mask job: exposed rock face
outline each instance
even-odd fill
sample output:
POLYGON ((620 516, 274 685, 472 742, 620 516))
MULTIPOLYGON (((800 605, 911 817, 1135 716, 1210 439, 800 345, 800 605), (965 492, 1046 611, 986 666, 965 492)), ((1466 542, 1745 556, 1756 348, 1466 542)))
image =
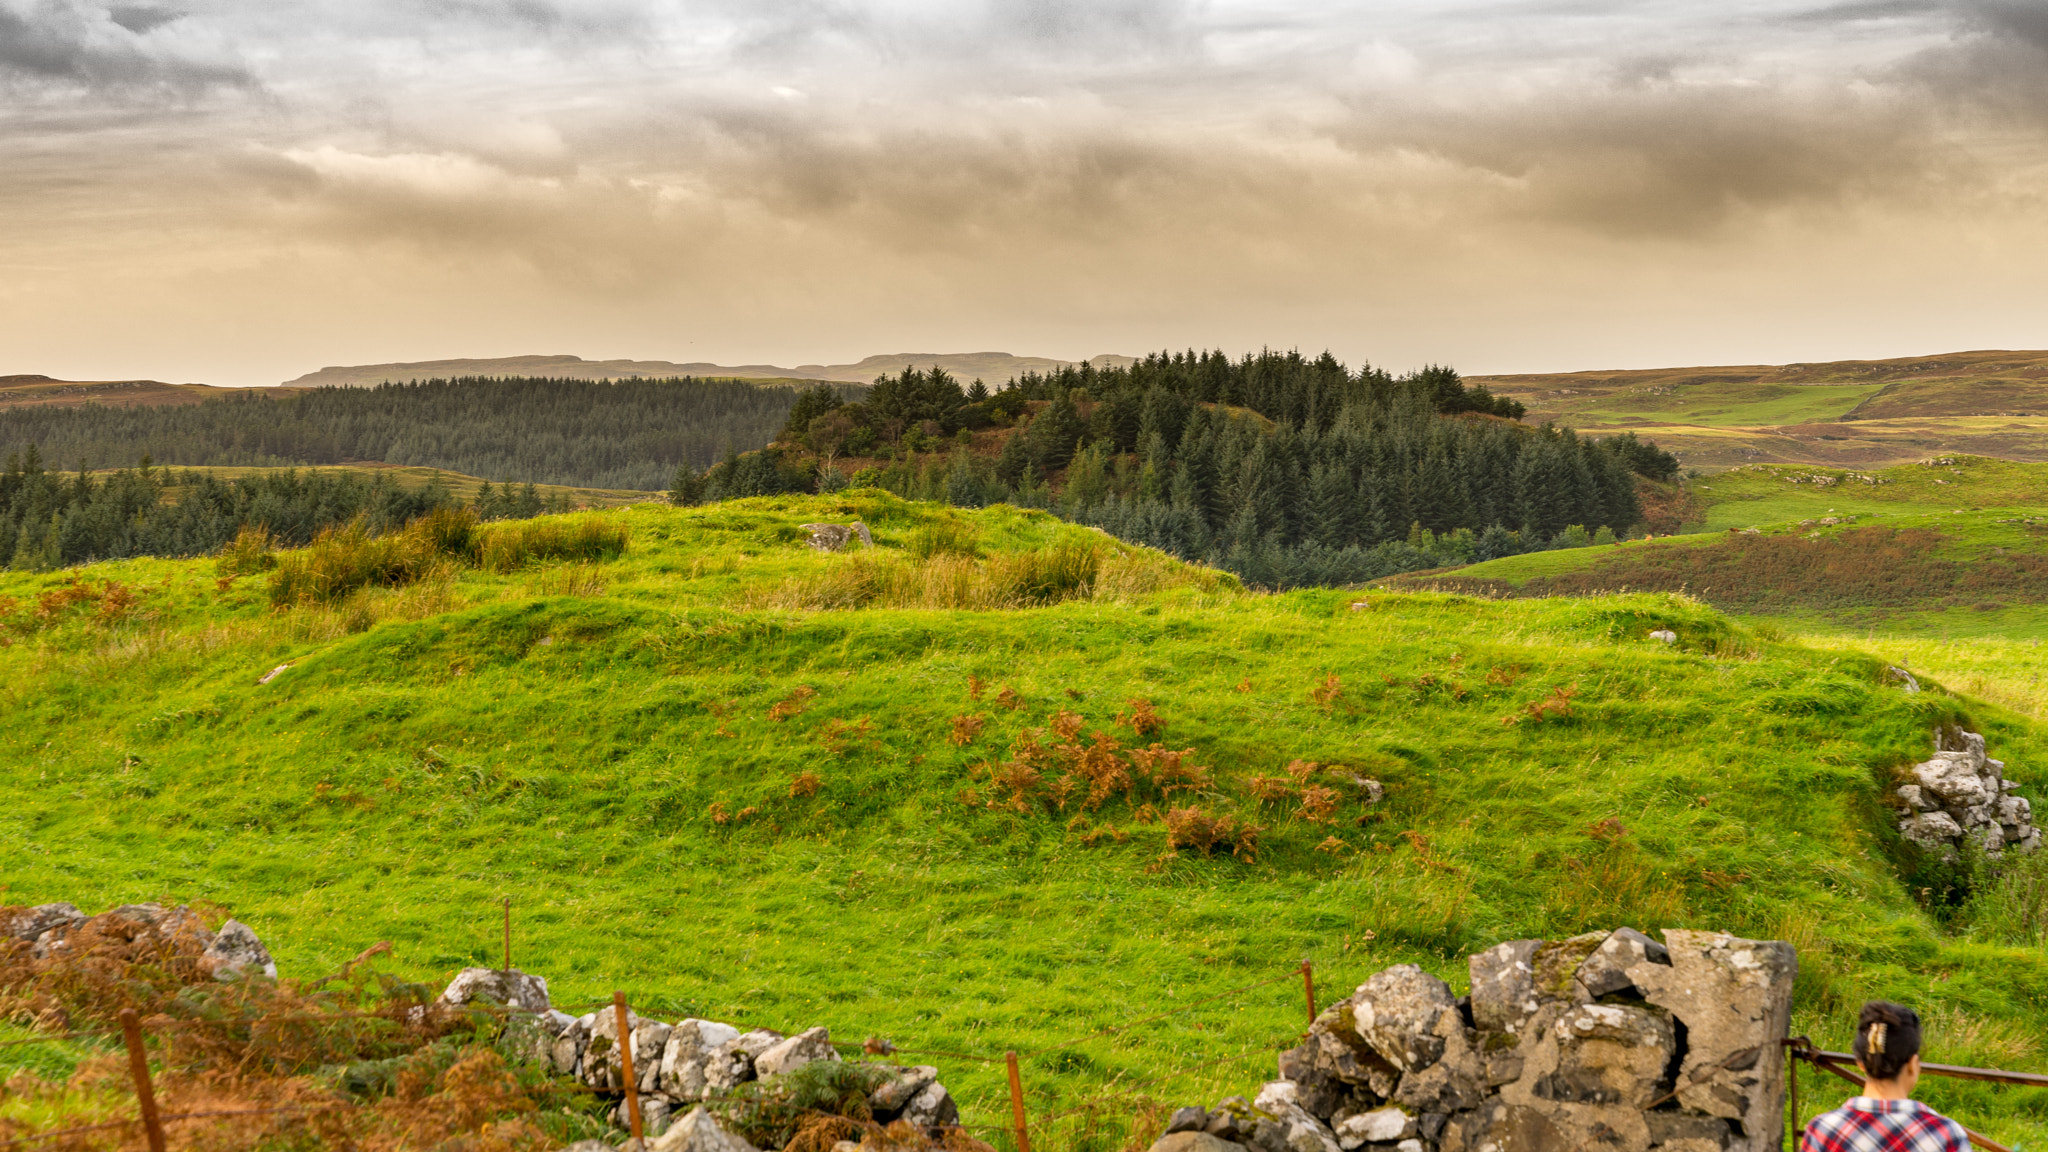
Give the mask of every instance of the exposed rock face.
MULTIPOLYGON (((459 1005, 481 999, 494 1003, 531 1012, 543 1013, 549 1010, 550 1004, 545 978, 516 970, 469 967, 458 973, 441 995, 441 1002, 459 1005)), ((223 938, 228 933, 224 927, 223 938)))
POLYGON ((807 523, 800 526, 811 534, 807 544, 815 550, 833 552, 844 550, 856 536, 866 548, 873 548, 872 536, 864 523, 856 521, 848 524, 807 523))
POLYGON ((1901 834, 1950 860, 1968 843, 1994 857, 2009 850, 2031 852, 2040 845, 2040 832, 2032 823, 2030 801, 2014 794, 2020 785, 2004 778, 2004 763, 1986 756, 1984 737, 1946 724, 1936 732, 1936 749, 1932 758, 1910 768, 1909 782, 1896 787, 1901 834))
POLYGON ((1797 962, 1793 947, 1783 942, 1756 942, 1716 933, 1671 929, 1664 933, 1670 952, 1669 965, 1646 963, 1630 967, 1629 975, 1649 1003, 1670 1010, 1687 1028, 1687 1050, 1679 1075, 1679 1102, 1689 1110, 1737 1121, 1757 1144, 1777 1129, 1783 1110, 1783 1062, 1774 1045, 1786 1035, 1797 962))
POLYGON ((1238 1098, 1176 1114, 1171 1140, 1201 1133, 1266 1152, 1443 1152, 1763 1152, 1776 1146, 1784 1094, 1777 1045, 1786 1032, 1796 961, 1789 944, 1743 940, 1717 933, 1667 930, 1662 943, 1630 928, 1555 941, 1513 940, 1471 956, 1469 1017, 1444 983, 1411 964, 1384 970, 1318 1018, 1302 1044, 1279 1057, 1280 1080, 1265 1085, 1251 1105, 1238 1098))

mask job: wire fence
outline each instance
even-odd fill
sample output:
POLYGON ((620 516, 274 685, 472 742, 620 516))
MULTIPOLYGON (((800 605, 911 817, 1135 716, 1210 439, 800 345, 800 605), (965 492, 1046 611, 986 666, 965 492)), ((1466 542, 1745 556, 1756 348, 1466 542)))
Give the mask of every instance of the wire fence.
MULTIPOLYGON (((408 1005, 380 1011, 317 1011, 280 1013, 244 1018, 181 1019, 158 1015, 143 1023, 132 1010, 124 1011, 121 1029, 74 1029, 0 1042, 1 1048, 125 1037, 139 1110, 137 1116, 1 1139, 0 1149, 21 1147, 100 1132, 143 1127, 152 1152, 166 1152, 166 1125, 209 1118, 335 1112, 362 1106, 353 1102, 238 1109, 221 1109, 157 1114, 145 1045, 147 1038, 164 1039, 186 1031, 274 1030, 293 1024, 315 1025, 346 1020, 374 1020, 400 1027, 418 1027, 466 1014, 503 1018, 529 1014, 514 1007, 474 1001, 463 1005, 408 1005)), ((1030 1117, 1022 1085, 1018 1059, 1051 1056, 1092 1040, 1112 1037, 1219 1002, 1297 979, 1303 981, 1311 1023, 1314 1017, 1313 968, 1307 961, 1276 976, 1190 1000, 1159 1013, 1090 1030, 1054 1044, 1007 1050, 999 1055, 932 1047, 904 1047, 884 1038, 832 1042, 833 1048, 867 1057, 910 1056, 1008 1066, 1013 1116, 1008 1124, 956 1123, 962 1130, 1010 1135, 1021 1152, 1029 1152, 1029 1133, 1074 1117, 1099 1113, 1107 1101, 1128 1100, 1162 1088, 1168 1083, 1245 1058, 1241 1052, 1126 1084, 1083 1106, 1030 1117)), ((606 1091, 573 1079, 555 1082, 558 1088, 607 1098, 622 1097, 637 1137, 639 1133, 638 1075, 623 1075, 630 1067, 632 1045, 620 1046, 623 1091, 606 1091)), ((758 1096, 707 1093, 682 1103, 757 1106, 764 1102, 758 1096)), ((619 1030, 631 1032, 630 1016, 622 992, 610 1000, 576 1003, 575 1007, 609 1007, 619 1013, 619 1030)), ((789 1109, 793 1112, 832 1117, 879 1131, 880 1126, 816 1109, 789 1109)))
MULTIPOLYGON (((1030 1152, 1030 1135, 1072 1118, 1100 1114, 1106 1105, 1150 1095, 1169 1084, 1244 1059, 1242 1051, 1121 1085, 1077 1107, 1030 1116, 1018 1063, 1020 1057, 1050 1057, 1089 1041, 1112 1037, 1201 1008, 1299 978, 1303 985, 1309 1024, 1316 1018, 1313 967, 1307 962, 1276 976, 1194 999, 1146 1017, 1097 1028, 1052 1045, 1007 1050, 999 1055, 950 1049, 900 1046, 885 1038, 831 1042, 834 1049, 868 1057, 913 1056, 1007 1066, 1012 1114, 1009 1123, 959 1123, 962 1130, 1009 1135, 1020 1152, 1030 1152)), ((331 1113, 363 1107, 361 1103, 294 1104, 263 1108, 216 1108, 159 1115, 156 1110, 142 1022, 133 1010, 126 1010, 119 1029, 75 1029, 0 1042, 0 1048, 124 1037, 138 1105, 136 1116, 0 1139, 1 1150, 109 1131, 143 1127, 152 1152, 167 1152, 166 1125, 213 1118, 267 1115, 331 1113)), ((504 1005, 476 1002, 463 1005, 410 1005, 374 1012, 340 1011, 299 1012, 249 1018, 181 1019, 154 1016, 146 1024, 159 1040, 184 1029, 219 1030, 371 1019, 411 1029, 465 1015, 501 1019, 530 1014, 504 1005)), ((1798 1068, 1802 1063, 1861 1088, 1864 1080, 1852 1054, 1818 1049, 1806 1035, 1782 1040, 1787 1059, 1786 1136, 1796 1141, 1803 1124, 1798 1068)), ((608 1091, 574 1079, 555 1081, 555 1087, 621 1101, 636 1137, 641 1126, 638 1084, 643 1077, 632 1069, 632 1043, 619 1046, 623 1090, 608 1091)), ((1923 1062, 1922 1075, 2027 1087, 2048 1087, 2048 1075, 1923 1062)), ((1655 1102, 1660 1106, 1722 1069, 1759 1053, 1753 1046, 1700 1071, 1655 1102)), ((755 1094, 707 1093, 680 1103, 756 1108, 768 1102, 755 1094)), ((859 1129, 881 1130, 881 1125, 832 1112, 782 1105, 786 1112, 831 1118, 859 1129)), ((620 1035, 632 1033, 631 1018, 623 992, 604 1003, 617 1013, 620 1035)), ((2014 1152, 1991 1137, 1965 1129, 1972 1144, 1989 1152, 2014 1152)))

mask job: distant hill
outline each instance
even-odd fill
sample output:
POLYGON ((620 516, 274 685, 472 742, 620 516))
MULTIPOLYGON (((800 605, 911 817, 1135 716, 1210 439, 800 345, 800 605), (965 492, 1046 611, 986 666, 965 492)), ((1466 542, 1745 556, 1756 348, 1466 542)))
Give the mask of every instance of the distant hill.
POLYGON ((1903 463, 1937 454, 1961 452, 2019 460, 2048 460, 2048 351, 1984 350, 1885 360, 1624 370, 1474 377, 1472 382, 1525 403, 1532 421, 1552 420, 1590 431, 1634 430, 1677 454, 1687 466, 1708 469, 1773 462, 1869 467, 1903 463))
MULTIPOLYGON (((898 372, 908 366, 923 369, 938 367, 964 380, 979 378, 995 385, 1028 371, 1043 373, 1077 362, 996 352, 969 353, 901 353, 870 356, 851 364, 825 365, 810 364, 789 368, 762 364, 731 366, 703 362, 683 363, 625 360, 588 361, 574 355, 542 355, 326 367, 284 383, 284 387, 371 386, 387 381, 472 376, 551 377, 589 379, 666 378, 684 376, 776 380, 813 380, 867 384, 881 374, 898 372)), ((1121 366, 1136 362, 1132 356, 1102 355, 1088 361, 1098 367, 1121 366)))
POLYGON ((111 407, 125 407, 189 404, 232 393, 269 390, 228 389, 199 384, 173 384, 152 380, 84 381, 58 380, 42 375, 0 376, 0 409, 27 407, 75 407, 90 403, 111 407))

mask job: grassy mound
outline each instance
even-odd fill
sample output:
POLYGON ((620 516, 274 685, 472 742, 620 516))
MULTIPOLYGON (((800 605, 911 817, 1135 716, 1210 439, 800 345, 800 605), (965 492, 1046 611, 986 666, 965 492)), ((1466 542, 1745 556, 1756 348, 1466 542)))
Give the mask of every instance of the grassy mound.
MULTIPOLYGON (((1494 601, 1439 594, 1247 593, 1227 578, 1031 511, 945 509, 862 492, 679 509, 643 506, 537 523, 605 524, 628 538, 617 559, 540 559, 512 568, 435 565, 418 582, 273 609, 265 573, 223 576, 213 562, 132 561, 48 576, 0 575, 0 852, 8 861, 0 903, 210 899, 259 928, 286 972, 329 972, 379 939, 395 943, 395 967, 427 983, 498 956, 499 897, 514 899, 515 957, 572 1008, 623 987, 644 1012, 889 1037, 904 1047, 992 1055, 1018 1048, 1048 1147, 1114 1147, 1160 1121, 1164 1104, 1219 1097, 1261 1079, 1304 1022, 1290 969, 1309 956, 1328 989, 1410 959, 1462 985, 1464 952, 1499 939, 1615 925, 1709 927, 1793 940, 1802 950, 1798 1030, 1839 1048, 1861 998, 1888 994, 1931 1013, 1934 1059, 2023 1065, 2039 1052, 2048 962, 2010 891, 1920 858, 1891 832, 1884 793, 1945 719, 1983 731, 2013 777, 2035 784, 2043 732, 2021 713, 1942 691, 1888 688, 1876 656, 1772 641, 1681 595, 1494 601), (875 531, 873 552, 815 554, 800 524, 858 519, 875 531)), ((1995 1136, 2048 1132, 2048 1098, 1945 1085, 1932 1098, 1995 1136)), ((972 1123, 1000 1123, 1005 1092, 999 1065, 936 1057, 972 1123)))

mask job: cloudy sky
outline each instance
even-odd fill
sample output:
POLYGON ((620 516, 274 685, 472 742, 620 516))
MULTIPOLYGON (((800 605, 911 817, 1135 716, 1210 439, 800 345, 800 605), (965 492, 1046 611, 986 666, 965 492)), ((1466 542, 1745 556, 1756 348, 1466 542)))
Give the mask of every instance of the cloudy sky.
POLYGON ((269 384, 327 364, 530 353, 742 362, 844 362, 875 352, 999 350, 1068 357, 1173 346, 1296 346, 1399 368, 1437 360, 1474 372, 1873 357, 2048 343, 2048 0, 755 0, 0 0, 0 372, 269 384))

